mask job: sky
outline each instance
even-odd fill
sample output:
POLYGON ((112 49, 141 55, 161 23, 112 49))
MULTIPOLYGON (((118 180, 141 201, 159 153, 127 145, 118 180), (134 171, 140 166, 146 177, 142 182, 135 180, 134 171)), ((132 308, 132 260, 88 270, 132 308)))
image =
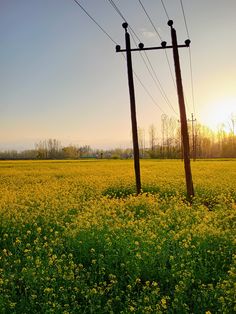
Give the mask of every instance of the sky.
MULTIPOLYGON (((34 144, 41 140, 55 138, 61 141, 62 145, 89 145, 94 148, 132 147, 129 94, 126 65, 126 61, 122 54, 115 52, 115 45, 83 11, 73 0, 0 0, 0 144, 0 150, 34 148, 34 144)), ((223 122, 227 128, 231 114, 236 114, 236 0, 182 0, 192 49, 184 48, 179 49, 181 68, 188 119, 193 113, 198 122, 208 126, 215 130, 223 122), (191 77, 190 56, 191 55, 192 76, 191 77)), ((147 138, 149 125, 154 124, 160 137, 161 129, 161 118, 163 114, 179 119, 179 112, 176 88, 173 80, 174 72, 172 50, 155 50, 147 52, 149 60, 161 85, 171 104, 170 106, 162 96, 153 78, 147 69, 139 52, 132 52, 133 69, 139 79, 135 78, 135 93, 138 127, 144 130, 147 138)), ((160 0, 141 0, 158 33, 158 35, 142 9, 139 0, 113 0, 135 33, 146 47, 159 46, 161 42, 160 37, 171 45, 170 28, 167 24, 168 19, 160 0)), ((107 0, 77 0, 111 37, 115 42, 125 49, 124 30, 122 26, 123 20, 107 0)), ((188 38, 180 0, 164 0, 164 4, 169 18, 173 20, 180 45, 188 38)), ((133 49, 137 43, 131 42, 133 49)))

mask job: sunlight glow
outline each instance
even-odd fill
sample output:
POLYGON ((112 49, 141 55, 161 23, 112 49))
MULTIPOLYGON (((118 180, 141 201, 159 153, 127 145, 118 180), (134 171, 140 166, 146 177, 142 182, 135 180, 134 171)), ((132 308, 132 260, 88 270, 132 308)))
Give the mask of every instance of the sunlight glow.
POLYGON ((202 122, 209 127, 214 131, 216 131, 220 125, 224 124, 226 130, 229 130, 229 126, 231 119, 231 117, 236 115, 236 98, 230 98, 226 99, 222 99, 215 102, 210 103, 207 107, 205 107, 203 111, 202 122))

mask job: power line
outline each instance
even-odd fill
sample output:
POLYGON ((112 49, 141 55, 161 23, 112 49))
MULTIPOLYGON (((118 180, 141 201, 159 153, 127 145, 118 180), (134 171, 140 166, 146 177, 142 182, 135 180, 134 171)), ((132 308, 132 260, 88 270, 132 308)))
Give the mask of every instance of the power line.
MULTIPOLYGON (((83 11, 97 26, 113 43, 117 45, 117 43, 108 33, 91 15, 88 12, 78 1, 79 0, 73 0, 83 11)), ((149 96, 152 100, 154 104, 158 107, 161 112, 163 112, 162 108, 159 106, 150 93, 137 74, 134 71, 134 74, 136 78, 144 89, 145 91, 149 96)), ((123 53, 122 55, 126 60, 126 58, 123 53)))
MULTIPOLYGON (((139 2, 142 8, 150 22, 158 36, 161 41, 162 41, 162 39, 150 16, 144 6, 142 2, 140 1, 142 0, 139 0, 139 2)), ((175 87, 176 87, 176 83, 175 82, 173 73, 171 68, 170 63, 167 52, 166 51, 165 49, 165 54, 168 66, 170 73, 174 86, 175 87)), ((165 8, 166 14, 167 12, 165 8)), ((168 17, 168 14, 167 15, 168 17)))
MULTIPOLYGON (((133 72, 136 78, 139 82, 145 91, 151 99, 153 101, 154 105, 158 107, 160 111, 164 113, 164 112, 157 102, 155 100, 151 94, 138 76, 134 70, 133 72)), ((118 14, 123 20, 125 22, 127 22, 126 18, 124 16, 113 0, 108 0, 108 1, 118 14)), ((132 33, 131 32, 131 36, 136 46, 137 46, 137 43, 134 37, 140 42, 141 42, 140 38, 138 36, 131 26, 129 26, 130 29, 132 33)), ((147 65, 147 64, 142 54, 140 53, 142 59, 149 73, 154 80, 155 81, 151 72, 147 65)), ((150 64, 152 64, 151 63, 148 57, 145 52, 146 57, 150 64)))
POLYGON ((162 5, 166 15, 167 19, 170 20, 168 13, 164 4, 163 0, 161 0, 162 5))
POLYGON ((163 41, 161 36, 155 26, 153 22, 145 8, 142 2, 140 1, 142 0, 139 0, 139 2, 141 6, 149 20, 157 34, 160 40, 163 41))
MULTIPOLYGON (((196 115, 195 111, 194 96, 193 79, 192 66, 191 49, 189 45, 189 52, 190 64, 191 82, 192 97, 193 109, 195 115, 196 115)), ((180 0, 181 7, 184 19, 187 36, 189 38, 190 38, 185 14, 182 0, 180 0)), ((166 15, 166 16, 169 21, 169 16, 163 0, 161 0, 162 5, 166 15)), ((168 64, 171 74, 173 82, 174 81, 173 76, 170 65, 169 61, 168 64)), ((186 107, 190 113, 189 107, 187 101, 185 96, 186 107)), ((175 81, 174 84, 176 87, 175 81)))
MULTIPOLYGON (((134 70, 133 72, 136 78, 139 82, 145 91, 151 99, 153 101, 154 105, 158 107, 161 112, 164 113, 163 109, 162 109, 148 90, 141 80, 135 72, 134 70)), ((149 73, 153 79, 155 83, 156 84, 157 84, 154 77, 149 68, 146 61, 143 56, 141 52, 140 51, 140 55, 149 73)), ((152 67, 151 63, 145 51, 144 52, 146 57, 151 67, 152 67)), ((131 36, 137 47, 137 44, 134 38, 133 34, 131 34, 131 36)), ((159 89, 159 90, 161 94, 161 91, 158 85, 156 85, 159 89)), ((162 95, 165 100, 167 101, 163 95, 162 95)), ((154 72, 155 74, 155 71, 154 72)))
POLYGON ((161 112, 165 114, 165 112, 163 110, 158 104, 148 90, 137 75, 136 74, 133 70, 133 72, 136 78, 142 86, 146 92, 152 100, 155 106, 156 105, 158 107, 161 112))
MULTIPOLYGON (((192 101, 193 109, 195 115, 196 117, 195 104, 194 89, 193 78, 192 61, 191 49, 189 46, 189 56, 190 68, 191 84, 192 101)), ((180 0, 180 3, 183 16, 186 30, 186 32, 189 39, 190 37, 187 23, 186 16, 182 0, 180 0)))
POLYGON ((172 80, 173 83, 175 88, 176 88, 176 85, 173 73, 171 67, 170 62, 166 51, 165 49, 165 53, 167 61, 168 66, 172 80))
MULTIPOLYGON (((143 56, 141 52, 140 51, 140 55, 149 73, 158 89, 159 89, 160 93, 168 105, 174 112, 177 116, 177 113, 173 106, 172 105, 165 92, 159 79, 158 78, 156 73, 146 52, 145 50, 144 53, 150 67, 150 68, 148 66, 146 61, 143 56), (152 74, 153 71, 154 75, 152 74)), ((113 0, 108 0, 108 1, 112 6, 118 14, 124 21, 125 22, 127 22, 127 20, 122 13, 113 0)), ((137 46, 137 41, 136 43, 135 37, 140 43, 141 41, 140 39, 132 27, 129 24, 129 28, 131 31, 131 36, 136 46, 137 46)), ((157 30, 155 29, 158 34, 158 35, 161 40, 161 37, 157 30)), ((148 93, 150 97, 150 93, 148 91, 148 93)), ((151 95, 151 97, 153 101, 153 97, 151 95)), ((154 25, 153 23, 153 27, 155 27, 154 25)), ((143 86, 142 82, 141 85, 143 86)), ((159 104, 158 107, 160 108, 159 104)))
MULTIPOLYGON (((167 104, 173 112, 177 115, 178 115, 176 111, 172 105, 166 94, 158 77, 155 70, 154 69, 149 57, 148 56, 146 51, 143 51, 148 62, 148 64, 147 63, 143 56, 141 51, 139 51, 140 53, 140 55, 149 73, 153 80, 161 95, 167 104), (149 64, 149 66, 147 65, 149 64), (152 72, 150 71, 152 70, 152 72), (153 74, 151 73, 153 72, 153 74), (151 70, 150 69, 151 67, 151 70)), ((131 36, 136 46, 138 46, 136 41, 132 33, 135 31, 132 31, 131 36)), ((140 43, 140 39, 138 37, 138 39, 140 43)), ((137 35, 136 36, 137 38, 137 35)))
POLYGON ((192 98, 193 108, 194 114, 196 117, 195 104, 194 88, 193 79, 193 75, 192 64, 192 60, 191 49, 189 46, 189 53, 190 67, 191 83, 192 98))
MULTIPOLYGON (((176 84, 172 70, 170 64, 168 56, 166 50, 165 52, 166 57, 168 65, 168 66, 171 76, 175 89, 176 88, 176 84)), ((161 0, 162 6, 166 15, 168 21, 169 20, 170 20, 167 10, 163 1, 164 0, 161 0)))
MULTIPOLYGON (((163 110, 155 100, 148 90, 139 77, 135 71, 133 70, 134 75, 147 94, 151 99, 156 107, 158 107, 158 108, 161 112, 165 114, 165 112, 163 110)), ((123 57, 126 61, 126 58, 123 52, 122 54, 123 57)))
MULTIPOLYGON (((108 1, 118 14, 124 22, 127 22, 127 20, 124 16, 120 10, 114 2, 113 0, 108 0, 108 1)), ((129 26, 129 27, 133 34, 140 43, 141 41, 136 33, 130 25, 129 26)), ((136 43, 134 39, 133 39, 135 43, 136 43)))
MULTIPOLYGON (((174 78, 173 71, 172 71, 170 63, 167 52, 166 51, 165 49, 165 53, 168 66, 172 80, 173 83, 175 88, 176 88, 176 83, 174 78)), ((169 20, 170 20, 168 13, 164 4, 163 0, 161 0, 162 5, 166 15, 168 21, 169 20)))
POLYGON ((180 0, 181 7, 184 19, 185 26, 188 38, 190 38, 187 24, 186 19, 185 13, 182 0, 180 0))
POLYGON ((124 21, 125 22, 127 22, 125 18, 119 9, 116 5, 113 0, 108 0, 108 2, 112 5, 115 10, 121 17, 124 21))
MULTIPOLYGON (((142 2, 140 1, 142 0, 139 0, 139 2, 142 8, 149 20, 154 29, 161 41, 162 41, 162 39, 150 16, 144 6, 142 2)), ((173 73, 171 68, 170 63, 167 52, 165 49, 165 54, 168 66, 171 76, 174 86, 175 87, 176 87, 176 83, 175 82, 173 73)), ((174 109, 171 104, 171 106, 175 113, 176 113, 175 109, 174 109)), ((169 103, 169 100, 168 101, 169 103)))
POLYGON ((114 44, 118 44, 116 42, 105 30, 90 14, 88 12, 78 1, 79 0, 73 0, 85 13, 99 28, 114 44))
MULTIPOLYGON (((148 90, 147 88, 141 80, 135 71, 133 70, 134 75, 147 94, 151 99, 156 107, 158 107, 158 108, 161 112, 165 114, 165 112, 163 110, 155 100, 154 98, 148 90)), ((126 60, 126 55, 125 57, 124 53, 122 53, 123 58, 126 60)))
MULTIPOLYGON (((155 76, 156 80, 154 80, 154 81, 160 92, 162 96, 168 105, 173 111, 176 115, 178 115, 176 111, 172 105, 162 86, 162 85, 156 74, 155 70, 153 68, 152 63, 151 65, 150 61, 148 57, 148 61, 151 68, 155 76)), ((144 51, 144 52, 146 56, 146 51, 144 51)))

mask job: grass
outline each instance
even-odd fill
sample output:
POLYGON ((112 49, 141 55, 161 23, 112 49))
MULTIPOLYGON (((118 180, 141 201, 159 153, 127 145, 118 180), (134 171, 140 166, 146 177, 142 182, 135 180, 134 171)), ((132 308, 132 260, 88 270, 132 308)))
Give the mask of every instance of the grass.
POLYGON ((0 180, 2 189, 0 204, 0 313, 181 313, 236 313, 236 188, 236 160, 201 161, 192 163, 196 195, 191 206, 186 200, 183 164, 179 161, 159 161, 145 160, 141 161, 141 169, 143 188, 143 194, 135 196, 133 168, 132 161, 103 161, 5 162, 0 163, 0 180))

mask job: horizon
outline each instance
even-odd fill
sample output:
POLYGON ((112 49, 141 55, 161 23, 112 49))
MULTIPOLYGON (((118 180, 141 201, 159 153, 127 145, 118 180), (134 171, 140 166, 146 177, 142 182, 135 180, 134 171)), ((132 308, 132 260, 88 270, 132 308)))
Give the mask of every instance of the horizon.
MULTIPOLYGON (((133 149, 132 139, 130 136, 130 139, 119 143, 111 143, 106 145, 102 144, 98 145, 87 142, 86 141, 61 139, 56 137, 57 138, 43 138, 39 139, 39 138, 31 143, 26 144, 20 143, 10 144, 2 146, 0 142, 0 152, 8 151, 12 151, 16 150, 18 152, 22 152, 28 150, 35 150, 35 145, 40 142, 47 141, 51 139, 54 140, 54 139, 58 141, 61 147, 66 147, 71 146, 78 147, 89 146, 93 150, 102 150, 106 151, 118 149, 133 149)), ((228 126, 224 123, 219 123, 216 129, 210 127, 206 125, 198 123, 199 126, 206 129, 211 134, 215 136, 220 132, 224 131, 227 136, 232 135, 232 132, 229 125, 228 126)), ((150 148, 149 134, 149 130, 141 129, 139 130, 144 133, 144 140, 145 148, 150 148)), ((157 133, 155 138, 157 143, 156 145, 161 145, 162 138, 160 133, 157 133)), ((189 127, 189 135, 191 138, 191 131, 189 127)), ((234 130, 233 135, 235 137, 235 132, 234 130)))

